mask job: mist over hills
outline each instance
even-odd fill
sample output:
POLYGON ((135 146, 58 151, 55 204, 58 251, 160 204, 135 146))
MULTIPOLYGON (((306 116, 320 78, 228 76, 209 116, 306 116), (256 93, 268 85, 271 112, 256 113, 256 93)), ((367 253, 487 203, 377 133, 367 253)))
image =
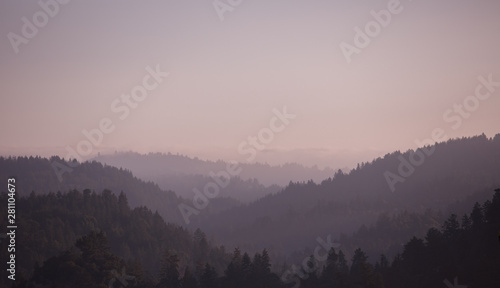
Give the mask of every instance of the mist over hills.
MULTIPOLYGON (((221 161, 208 161, 181 155, 157 153, 141 154, 133 152, 122 152, 113 154, 96 156, 93 160, 108 165, 129 170, 136 176, 147 181, 152 181, 157 183, 161 189, 173 191, 179 196, 189 199, 194 197, 194 189, 202 190, 204 185, 215 180, 212 178, 220 172, 224 172, 229 162, 221 161)), ((296 163, 290 163, 279 166, 272 166, 267 164, 257 163, 250 164, 246 163, 239 163, 240 171, 236 176, 229 175, 229 184, 221 190, 219 196, 233 199, 245 203, 249 203, 270 194, 280 191, 282 187, 292 181, 311 180, 320 181, 333 175, 333 169, 320 169, 316 167, 306 167, 296 163)))
MULTIPOLYGON (((278 264, 266 249, 250 258, 249 254, 236 248, 232 254, 228 254, 224 246, 215 247, 198 228, 193 234, 176 225, 168 224, 157 214, 144 207, 131 210, 124 192, 117 197, 108 190, 98 193, 85 189, 82 193, 76 190, 63 194, 32 195, 18 199, 20 213, 19 224, 26 228, 18 231, 19 243, 22 250, 18 251, 16 259, 23 259, 16 263, 18 273, 14 282, 10 282, 9 268, 0 271, 2 285, 20 288, 45 287, 113 287, 117 279, 121 285, 136 288, 182 287, 201 288, 269 287, 282 288, 295 286, 306 287, 336 287, 351 288, 358 287, 389 288, 410 287, 414 288, 433 287, 451 275, 460 275, 462 281, 475 287, 497 287, 499 275, 497 270, 500 252, 496 236, 500 222, 500 189, 495 189, 496 194, 482 205, 478 202, 459 219, 456 214, 451 214, 440 227, 428 229, 425 238, 415 237, 401 243, 401 253, 392 258, 383 253, 375 263, 362 249, 358 248, 352 253, 344 253, 349 247, 333 247, 323 256, 309 250, 310 254, 300 261, 302 270, 278 264)), ((368 237, 373 241, 380 241, 379 237, 395 228, 401 230, 400 223, 416 224, 419 215, 402 215, 390 219, 386 216, 380 217, 376 225, 367 230, 364 226, 351 239, 368 237)), ((1 249, 0 253, 3 259, 10 258, 6 249, 1 249)), ((7 201, 9 194, 2 191, 0 199, 7 201)), ((418 231, 420 225, 409 227, 405 228, 418 231)), ((2 205, 0 212, 6 213, 8 209, 2 205)))
MULTIPOLYGON (((229 198, 242 203, 249 203, 259 199, 267 195, 273 194, 281 190, 282 186, 275 185, 265 186, 260 183, 255 178, 246 180, 241 179, 239 176, 227 178, 227 186, 221 188, 217 198, 222 197, 229 198)), ((179 196, 190 200, 195 195, 193 191, 194 189, 203 190, 203 188, 207 183, 214 182, 212 177, 205 176, 198 174, 194 175, 184 174, 179 174, 175 175, 168 175, 152 177, 152 181, 158 184, 162 189, 174 191, 179 196)))
MULTIPOLYGON (((32 156, 28 157, 0 157, 0 179, 6 179, 14 174, 18 180, 17 192, 19 196, 29 196, 33 191, 39 194, 44 194, 60 192, 65 193, 76 189, 80 191, 87 189, 97 192, 107 189, 117 196, 122 191, 127 195, 129 204, 133 208, 144 206, 159 213, 167 222, 180 224, 184 224, 184 220, 178 209, 178 205, 182 203, 187 204, 191 201, 178 197, 173 191, 163 190, 156 184, 150 181, 147 182, 134 176, 130 171, 102 164, 96 161, 80 163, 74 161, 70 163, 56 156, 49 159, 32 156), (61 182, 59 181, 54 166, 55 162, 73 169, 62 174, 61 182)), ((242 204, 232 198, 220 197, 213 200, 202 213, 213 213, 242 204)))
MULTIPOLYGON (((220 160, 216 161, 203 160, 182 155, 158 153, 141 154, 133 152, 122 152, 108 155, 100 155, 92 159, 100 162, 117 167, 121 167, 129 170, 139 177, 143 177, 147 180, 159 180, 163 177, 173 176, 194 175, 199 175, 208 176, 210 172, 216 172, 226 169, 227 161, 220 160)), ((256 179, 264 185, 269 186, 274 184, 282 186, 286 185, 291 181, 306 181, 311 179, 315 181, 321 181, 333 175, 334 171, 330 168, 320 169, 316 166, 308 167, 295 163, 289 163, 277 166, 260 163, 238 163, 242 170, 238 176, 245 180, 252 179, 256 179)), ((166 186, 161 188, 169 189, 166 186)))
MULTIPOLYGON (((358 230, 359 226, 373 224, 382 213, 388 213, 390 218, 402 213, 428 214, 425 221, 414 220, 421 223, 428 222, 420 228, 421 233, 441 222, 438 211, 449 212, 449 204, 456 203, 455 208, 470 209, 473 203, 458 204, 477 192, 475 201, 492 196, 484 190, 491 191, 500 184, 500 133, 493 138, 489 139, 484 135, 447 141, 424 148, 435 152, 428 156, 406 176, 400 176, 401 181, 395 184, 395 191, 391 192, 391 186, 386 179, 387 171, 398 175, 398 169, 405 161, 411 164, 408 159, 416 152, 412 150, 402 153, 398 151, 361 165, 347 174, 339 171, 331 178, 325 180, 318 184, 311 181, 291 184, 275 195, 269 195, 255 202, 202 218, 194 218, 193 227, 201 227, 218 240, 226 244, 235 243, 249 250, 270 247, 288 253, 309 245, 313 245, 316 237, 329 234, 333 235, 338 239, 358 230)), ((395 243, 399 236, 392 240, 390 236, 374 250, 384 250, 395 243)), ((408 229, 406 236, 410 237, 419 233, 413 229, 408 229)))
MULTIPOLYGON (((200 215, 191 215, 188 226, 178 208, 180 204, 193 206, 193 196, 179 197, 172 191, 160 188, 158 183, 143 181, 130 171, 95 162, 87 162, 77 165, 71 173, 64 173, 62 182, 58 182, 51 163, 65 160, 55 157, 48 159, 37 157, 0 158, 1 177, 7 177, 6 171, 19 176, 20 182, 19 191, 20 195, 28 195, 32 191, 39 193, 89 189, 97 191, 108 189, 117 195, 121 190, 126 194, 131 207, 145 206, 158 211, 165 221, 185 225, 191 229, 201 228, 218 241, 230 247, 238 246, 253 252, 266 247, 285 254, 310 246, 316 237, 328 234, 344 239, 364 225, 369 228, 384 213, 389 217, 409 218, 403 213, 416 213, 416 219, 423 215, 425 225, 421 226, 420 231, 436 226, 442 219, 439 213, 450 212, 449 207, 452 203, 463 211, 470 208, 466 199, 476 192, 484 191, 500 184, 500 134, 490 139, 483 135, 453 140, 425 147, 422 151, 424 158, 413 166, 416 151, 410 150, 404 153, 397 151, 369 162, 363 163, 348 173, 340 171, 318 183, 311 181, 291 182, 283 189, 277 186, 265 187, 256 180, 243 180, 237 177, 232 178, 227 188, 221 190, 219 197, 209 199, 207 207, 199 211, 200 215), (253 202, 241 205, 238 198, 248 201, 259 198, 253 202), (423 151, 434 151, 427 156, 423 151), (403 175, 397 171, 403 166, 403 175)), ((126 153, 100 157, 105 160, 122 161, 129 164, 140 163, 142 173, 158 173, 160 167, 166 167, 168 176, 160 177, 161 185, 172 185, 188 191, 213 179, 198 173, 208 173, 222 169, 227 163, 203 161, 176 155, 126 153), (190 171, 197 174, 173 174, 190 171), (200 163, 199 168, 192 163, 200 163)), ((389 249, 396 241, 403 241, 405 236, 401 236, 373 249, 389 249)), ((265 167, 278 173, 284 173, 278 168, 256 163, 245 167, 265 167)), ((473 199, 481 201, 492 195, 486 193, 473 199)), ((409 228, 408 236, 415 231, 409 228)))
POLYGON ((97 1, 38 0, 0 2, 1 59, 0 150, 0 264, 0 288, 449 288, 500 288, 500 36, 500 1, 398 1, 254 1, 232 0, 192 1, 143 1, 121 0, 97 1))
MULTIPOLYGON (((192 231, 201 228, 214 243, 223 244, 229 251, 237 247, 249 253, 255 253, 267 249, 277 265, 284 263, 297 263, 312 253, 317 238, 331 236, 342 248, 346 257, 351 258, 357 248, 362 247, 373 261, 381 254, 393 257, 400 253, 405 243, 414 236, 423 237, 429 228, 439 228, 451 212, 460 216, 470 210, 475 202, 482 202, 491 198, 493 189, 500 186, 500 133, 490 139, 484 135, 451 140, 402 153, 398 151, 359 165, 348 173, 339 170, 322 181, 290 181, 286 187, 273 186, 265 187, 255 179, 247 180, 234 176, 218 197, 208 198, 206 207, 189 216, 190 223, 186 223, 184 216, 179 209, 180 205, 195 206, 192 196, 180 197, 170 190, 162 189, 159 184, 170 185, 186 190, 201 186, 214 178, 202 174, 222 168, 227 163, 201 161, 202 168, 191 165, 194 160, 187 157, 161 154, 143 155, 131 153, 100 157, 141 162, 143 167, 147 167, 148 161, 157 160, 153 167, 173 167, 157 183, 143 180, 128 169, 119 168, 97 162, 69 163, 57 156, 50 159, 36 157, 0 157, 0 177, 6 178, 15 174, 19 180, 18 193, 25 198, 33 191, 40 195, 52 195, 56 192, 81 191, 109 191, 117 197, 122 190, 131 208, 144 206, 159 213, 166 222, 178 224, 192 231), (75 167, 69 172, 64 174, 60 183, 52 166, 55 161, 75 167), (180 169, 164 159, 177 159, 180 169), (198 174, 174 174, 180 172, 193 171, 198 174)), ((142 173, 150 172, 158 177, 158 170, 147 168, 142 173)), ((282 172, 279 168, 267 166, 270 170, 282 172)))
MULTIPOLYGON (((175 253, 181 270, 188 266, 195 268, 200 263, 209 263, 220 272, 225 266, 229 259, 228 251, 214 245, 201 230, 191 232, 181 226, 166 222, 160 215, 145 207, 130 208, 127 197, 124 192, 117 195, 106 189, 98 192, 85 189, 81 191, 74 190, 63 193, 32 193, 28 196, 17 197, 18 225, 23 228, 16 231, 17 249, 17 282, 24 288, 22 279, 27 279, 34 272, 36 282, 47 285, 43 287, 115 287, 107 285, 112 277, 113 270, 120 271, 126 267, 127 272, 136 277, 135 282, 143 282, 132 287, 154 287, 145 284, 156 280, 165 252, 175 253), (86 285, 82 273, 86 270, 92 275, 104 273, 100 281, 105 282, 106 286, 86 285), (75 241, 85 256, 85 247, 100 255, 89 258, 77 259, 80 255, 73 246, 75 241), (84 238, 102 232, 102 240, 95 239, 86 245, 78 245, 84 238), (47 278, 65 279, 70 285, 46 284, 47 278), (110 251, 121 258, 121 262, 109 256, 110 251), (44 264, 44 271, 38 270, 44 264)), ((6 287, 12 283, 7 277, 7 269, 1 269, 0 287, 6 287)), ((4 260, 9 257, 7 249, 1 249, 0 255, 4 260)), ((2 189, 0 195, 0 200, 7 201, 7 193, 2 189)), ((7 215, 7 206, 1 205, 0 210, 3 215, 7 215)))

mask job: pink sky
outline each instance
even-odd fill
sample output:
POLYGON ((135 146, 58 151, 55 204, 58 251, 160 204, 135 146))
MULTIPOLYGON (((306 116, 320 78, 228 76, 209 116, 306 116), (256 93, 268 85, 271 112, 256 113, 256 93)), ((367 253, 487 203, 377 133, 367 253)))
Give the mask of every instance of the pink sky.
POLYGON ((457 129, 443 119, 444 113, 474 94, 481 75, 500 81, 500 1, 400 1, 401 10, 380 33, 348 63, 339 46, 342 41, 353 45, 356 25, 362 28, 374 18, 369 11, 387 9, 389 1, 244 1, 220 20, 211 1, 117 1, 72 1, 59 7, 59 11, 26 43, 18 46, 19 52, 15 53, 8 36, 11 32, 22 36, 23 17, 30 19, 42 9, 36 1, 1 1, 0 6, 0 53, 2 100, 0 107, 0 155, 29 154, 66 156, 66 146, 74 147, 85 138, 81 131, 97 128, 102 118, 110 118, 115 126, 114 131, 104 135, 101 143, 92 147, 92 153, 128 150, 143 152, 171 152, 206 158, 244 161, 245 157, 238 154, 238 144, 267 127, 275 109, 285 107, 297 117, 257 154, 256 161, 274 163, 296 162, 341 168, 396 150, 416 148, 415 140, 429 138, 433 129, 441 127, 449 138, 486 134, 491 137, 500 132, 500 87, 465 118, 457 129), (111 103, 141 84, 147 65, 170 72, 169 77, 155 89, 122 121, 111 108, 111 103))

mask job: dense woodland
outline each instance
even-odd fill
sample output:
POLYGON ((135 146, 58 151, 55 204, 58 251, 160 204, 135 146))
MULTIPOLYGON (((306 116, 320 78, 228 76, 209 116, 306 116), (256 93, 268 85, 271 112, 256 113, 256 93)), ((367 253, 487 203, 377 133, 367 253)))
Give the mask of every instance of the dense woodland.
POLYGON ((68 191, 75 189, 81 191, 88 189, 95 191, 111 190, 117 195, 122 191, 126 194, 130 204, 133 207, 146 206, 155 211, 157 210, 168 222, 181 223, 182 219, 181 215, 175 210, 178 204, 182 202, 172 191, 164 191, 152 182, 146 182, 137 178, 129 171, 109 166, 96 162, 79 163, 75 161, 68 162, 58 157, 45 158, 37 157, 10 157, 6 158, 0 157, 0 176, 4 179, 10 176, 18 177, 17 194, 25 197, 35 190, 39 194, 54 193, 68 191), (59 181, 53 163, 58 163, 72 169, 62 175, 62 181, 59 181))
MULTIPOLYGON (((386 213, 390 218, 394 215, 409 213, 417 213, 421 215, 421 223, 409 224, 419 229, 411 231, 402 238, 399 232, 389 234, 382 239, 376 237, 375 242, 381 242, 374 250, 388 254, 391 246, 400 245, 414 234, 422 238, 427 230, 440 224, 450 213, 463 214, 477 201, 484 201, 500 183, 500 133, 493 138, 488 138, 483 135, 474 137, 451 140, 426 148, 435 152, 424 160, 404 182, 395 184, 396 190, 392 192, 384 177, 386 170, 396 173, 400 163, 399 156, 408 159, 412 150, 402 153, 397 151, 367 163, 362 163, 349 173, 338 172, 330 178, 318 183, 311 181, 300 183, 291 183, 277 194, 269 195, 254 202, 204 217, 194 218, 193 227, 202 227, 205 232, 228 246, 233 242, 237 242, 240 248, 250 251, 257 251, 265 247, 273 247, 273 250, 288 254, 314 244, 314 239, 318 236, 332 234, 337 240, 344 234, 349 236, 358 231, 361 226, 375 225, 379 215, 386 213)), ((405 229, 406 224, 401 223, 401 228, 405 229)))
MULTIPOLYGON (((198 230, 192 235, 181 227, 165 223, 160 216, 145 208, 130 209, 125 195, 115 196, 109 191, 98 193, 72 191, 64 194, 34 195, 19 199, 19 216, 19 246, 19 269, 16 287, 113 287, 121 287, 118 281, 126 281, 132 287, 207 287, 291 287, 298 283, 303 287, 373 288, 422 287, 444 287, 443 281, 458 277, 459 283, 471 287, 497 287, 500 283, 500 243, 498 238, 500 226, 500 188, 492 198, 481 205, 476 203, 471 212, 460 217, 454 214, 448 217, 440 229, 430 228, 423 239, 414 237, 405 243, 402 253, 390 260, 382 254, 374 265, 370 263, 362 247, 357 249, 351 259, 347 259, 342 249, 329 251, 326 263, 319 263, 312 254, 306 264, 285 276, 273 272, 272 262, 266 249, 252 257, 236 248, 230 256, 222 247, 216 248, 207 241, 204 233, 198 230), (159 267, 152 270, 145 267, 159 267)), ((7 200, 5 192, 0 198, 7 200)))
MULTIPOLYGON (((204 233, 199 230, 192 233, 177 225, 166 223, 161 216, 145 207, 129 208, 127 197, 121 192, 117 198, 109 189, 98 193, 87 190, 81 192, 73 190, 66 193, 53 193, 38 195, 33 192, 27 197, 21 197, 16 203, 18 229, 16 237, 18 250, 15 255, 20 259, 17 268, 18 274, 27 277, 32 273, 34 267, 41 264, 50 257, 57 256, 62 252, 73 253, 72 248, 79 238, 92 232, 103 232, 110 248, 109 252, 114 254, 125 260, 136 269, 147 271, 142 277, 146 279, 154 279, 158 273, 158 268, 161 260, 159 255, 168 252, 177 255, 180 267, 190 266, 194 267, 200 263, 209 263, 217 269, 222 269, 228 259, 228 255, 223 247, 214 247, 204 233)), ((4 260, 7 255, 7 249, 1 249, 0 254, 4 260)), ((2 215, 7 215, 6 207, 2 205, 0 209, 2 215)), ((7 202, 7 195, 2 193, 1 200, 7 202)), ((4 270, 2 270, 2 280, 6 279, 4 270)), ((102 239, 94 241, 105 241, 102 239)))
MULTIPOLYGON (((159 213, 169 223, 184 224, 182 215, 177 208, 180 203, 191 204, 190 200, 178 197, 173 191, 163 190, 155 183, 139 179, 128 170, 105 165, 95 161, 80 163, 73 161, 69 162, 58 157, 45 158, 29 156, 31 157, 0 157, 0 177, 4 179, 14 175, 19 179, 17 189, 19 195, 26 196, 35 191, 40 194, 54 193, 76 189, 80 191, 87 189, 94 191, 112 190, 117 196, 122 191, 126 194, 130 205, 134 207, 145 206, 159 213), (62 181, 59 180, 53 166, 54 162, 71 168, 71 172, 62 173, 62 181)), ((213 198, 205 210, 200 212, 204 214, 215 213, 242 204, 234 198, 221 197, 213 198)), ((243 191, 248 191, 251 186, 251 181, 241 183, 234 179, 230 187, 243 191)), ((264 187, 257 183, 256 186, 260 188, 264 187)))
MULTIPOLYGON (((159 187, 166 189, 172 189, 172 186, 184 182, 177 179, 171 177, 173 176, 185 176, 189 175, 200 176, 208 176, 210 172, 226 171, 227 162, 221 160, 215 161, 202 160, 197 157, 193 158, 183 155, 167 153, 151 153, 144 155, 133 152, 118 152, 113 154, 96 156, 93 160, 113 166, 126 168, 131 171, 137 176, 149 180, 159 181, 163 184, 159 187), (173 180, 174 183, 165 182, 168 179, 173 180)), ((249 163, 244 161, 239 165, 242 169, 239 175, 243 180, 258 179, 263 184, 267 186, 271 186, 275 184, 282 186, 287 184, 291 181, 295 182, 311 179, 317 181, 321 181, 331 176, 335 172, 330 168, 320 169, 316 166, 310 167, 306 167, 296 163, 289 163, 282 165, 276 166, 260 163, 249 163)))
MULTIPOLYGON (((115 167, 95 161, 80 163, 55 157, 49 158, 32 157, 0 157, 0 178, 15 175, 21 180, 18 189, 19 195, 28 195, 32 191, 36 191, 41 194, 45 193, 77 189, 82 191, 87 188, 98 191, 108 189, 114 192, 125 191, 132 207, 137 207, 143 205, 159 212, 164 218, 173 223, 184 224, 184 220, 176 207, 181 203, 190 204, 194 194, 192 190, 196 188, 202 191, 205 184, 214 181, 210 177, 197 174, 176 174, 157 178, 153 177, 155 182, 139 179, 130 170, 115 167), (54 162, 63 165, 71 170, 62 170, 62 182, 58 179, 54 167, 54 162), (175 194, 185 194, 184 198, 179 197, 175 194)), ((211 200, 207 208, 200 212, 204 214, 216 213, 239 206, 244 202, 249 202, 280 191, 281 187, 274 185, 267 187, 259 183, 256 179, 244 180, 238 177, 232 177, 227 186, 221 190, 217 198, 211 200)))
MULTIPOLYGON (((137 287, 175 287, 179 283, 188 287, 291 287, 298 281, 304 287, 441 287, 445 278, 451 280, 456 276, 469 287, 492 287, 497 279, 489 274, 498 265, 497 242, 491 242, 500 228, 498 217, 499 193, 493 194, 500 182, 500 134, 491 139, 481 136, 452 140, 429 147, 434 153, 392 192, 384 178, 384 171, 396 171, 402 157, 407 159, 412 151, 392 153, 368 163, 363 163, 348 173, 339 171, 323 182, 291 182, 281 191, 245 205, 230 197, 214 197, 204 211, 193 217, 191 225, 185 225, 178 208, 179 203, 190 205, 192 200, 176 196, 174 192, 161 189, 157 184, 139 179, 129 171, 95 162, 78 163, 59 183, 51 164, 55 161, 68 164, 61 158, 22 157, 0 158, 0 179, 15 175, 17 183, 18 242, 18 285, 23 287, 32 283, 58 283, 53 287, 73 287, 76 283, 66 282, 83 277, 90 287, 98 287, 119 271, 130 271, 137 287), (311 259, 309 268, 292 269, 296 275, 289 275, 290 267, 298 267, 314 253, 315 238, 330 235, 340 244, 340 251, 331 251, 330 260, 321 262, 311 259), (89 245, 100 247, 103 268, 90 263, 96 260, 87 249, 89 245), (68 268, 67 279, 56 277, 68 268), (269 279, 267 283, 255 283, 256 279, 269 279), (166 272, 174 280, 165 282, 166 272), (103 271, 98 277, 93 271, 103 271)), ((240 189, 249 193, 264 187, 257 182, 236 180, 227 192, 240 189)), ((0 206, 0 215, 7 215, 4 206, 0 206)), ((5 260, 6 249, 1 248, 0 255, 5 260)), ((5 285, 5 269, 0 274, 5 285)), ((5 203, 7 195, 3 194, 0 199, 5 203)))
MULTIPOLYGON (((226 187, 221 187, 218 197, 234 200, 235 205, 226 207, 224 210, 238 206, 242 203, 249 203, 271 194, 281 191, 282 187, 277 185, 263 186, 256 178, 244 180, 238 176, 234 177, 230 177, 228 180, 224 179, 223 181, 229 181, 226 187)), ((151 177, 151 181, 157 183, 160 188, 167 190, 175 191, 178 196, 189 199, 193 197, 193 188, 197 188, 201 191, 206 184, 215 181, 211 177, 198 174, 177 174, 175 175, 164 175, 155 177, 151 177)))

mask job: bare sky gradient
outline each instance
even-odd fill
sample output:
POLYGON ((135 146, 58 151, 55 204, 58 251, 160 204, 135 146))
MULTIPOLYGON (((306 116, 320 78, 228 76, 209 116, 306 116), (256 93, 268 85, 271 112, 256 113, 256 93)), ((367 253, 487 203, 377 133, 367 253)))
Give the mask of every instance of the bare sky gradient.
POLYGON ((500 87, 489 99, 481 101, 479 107, 455 130, 443 118, 444 112, 474 93, 479 76, 492 74, 494 80, 500 81, 500 1, 490 0, 401 1, 402 12, 392 17, 391 22, 348 64, 339 46, 342 41, 353 45, 354 26, 364 27, 373 18, 369 11, 386 9, 388 1, 301 1, 297 0, 275 1, 245 0, 220 20, 210 0, 156 1, 73 1, 60 6, 60 10, 28 43, 19 45, 19 53, 15 53, 7 36, 10 31, 21 36, 22 16, 30 19, 41 9, 36 1, 0 1, 0 86, 2 92, 0 110, 0 154, 66 155, 65 146, 74 146, 85 138, 80 131, 97 128, 101 118, 111 118, 116 127, 93 152, 132 150, 140 152, 176 152, 202 158, 245 161, 236 149, 241 142, 269 125, 273 108, 281 110, 283 106, 298 116, 257 155, 256 161, 274 163, 295 162, 340 168, 396 150, 415 148, 415 139, 429 138, 433 129, 441 127, 449 138, 485 134, 490 137, 500 132, 500 87), (113 101, 139 84, 147 73, 145 67, 158 65, 171 75, 122 121, 109 108, 113 101))

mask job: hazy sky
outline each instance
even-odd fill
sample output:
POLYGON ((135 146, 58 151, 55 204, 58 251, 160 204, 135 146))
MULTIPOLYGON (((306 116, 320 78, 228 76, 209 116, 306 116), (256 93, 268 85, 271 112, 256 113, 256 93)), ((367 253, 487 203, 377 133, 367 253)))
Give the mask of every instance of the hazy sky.
MULTIPOLYGON (((349 64, 339 46, 343 42, 354 46, 355 26, 362 28, 375 18, 369 11, 386 9, 391 1, 307 1, 299 0, 273 1, 243 0, 220 18, 211 0, 153 1, 74 1, 50 7, 53 17, 47 15, 37 1, 0 1, 0 82, 2 94, 0 109, 0 154, 66 155, 66 146, 75 148, 85 138, 81 130, 98 128, 100 120, 108 117, 116 129, 103 136, 102 142, 92 147, 92 153, 128 150, 143 152, 175 152, 211 159, 221 158, 245 161, 246 157, 237 153, 239 144, 268 126, 275 109, 282 110, 284 106, 297 117, 256 155, 255 161, 275 163, 294 162, 342 167, 396 150, 414 149, 416 139, 430 138, 433 129, 441 127, 449 138, 485 134, 490 137, 500 132, 500 86, 485 100, 477 100, 479 105, 460 122, 443 120, 443 114, 475 93, 479 75, 500 81, 500 0, 401 1, 398 11, 365 48, 361 48, 349 64), (142 83, 148 66, 154 69, 157 65, 170 75, 122 120, 111 108, 112 103, 142 83), (42 26, 31 39, 23 36, 23 17, 42 26), (17 42, 18 54, 11 43, 13 33, 25 43, 17 42)), ((470 97, 469 106, 478 104, 470 97)), ((221 0, 221 4, 239 2, 221 0)), ((460 115, 452 111, 448 117, 460 115)))

